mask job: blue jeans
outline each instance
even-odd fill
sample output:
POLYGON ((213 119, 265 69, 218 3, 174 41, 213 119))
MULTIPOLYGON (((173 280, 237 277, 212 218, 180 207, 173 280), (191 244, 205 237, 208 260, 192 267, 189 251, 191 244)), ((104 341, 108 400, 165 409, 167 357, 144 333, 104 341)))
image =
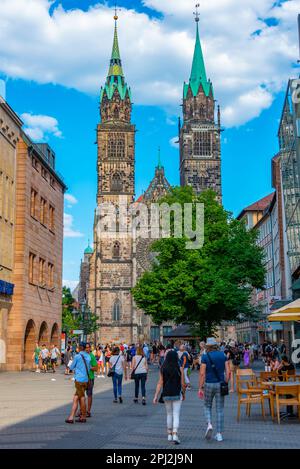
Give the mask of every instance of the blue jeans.
POLYGON ((142 373, 140 374, 136 374, 135 377, 135 398, 138 399, 139 393, 139 384, 141 381, 141 387, 142 397, 146 397, 146 391, 145 386, 147 378, 147 374, 146 373, 142 373))
POLYGON ((121 374, 114 373, 112 380, 113 380, 113 390, 115 399, 117 399, 117 398, 122 396, 122 383, 123 375, 121 374))

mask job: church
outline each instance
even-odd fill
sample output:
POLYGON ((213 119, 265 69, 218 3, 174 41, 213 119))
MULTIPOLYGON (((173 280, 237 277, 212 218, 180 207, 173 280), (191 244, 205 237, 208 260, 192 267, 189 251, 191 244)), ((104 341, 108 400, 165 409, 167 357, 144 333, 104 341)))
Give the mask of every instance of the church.
MULTIPOLYGON (((120 342, 133 343, 140 341, 161 340, 164 333, 170 331, 172 324, 157 326, 151 322, 151 318, 137 308, 131 294, 131 290, 145 270, 151 267, 150 239, 135 238, 118 222, 119 202, 121 197, 129 206, 141 203, 150 204, 159 200, 171 188, 159 157, 153 178, 144 194, 135 201, 135 126, 132 120, 132 99, 131 90, 125 79, 120 53, 117 24, 118 18, 116 13, 112 53, 106 81, 100 92, 100 121, 97 127, 97 203, 94 220, 94 232, 93 249, 88 245, 81 267, 81 277, 80 281, 81 297, 85 298, 90 308, 98 317, 100 326, 97 336, 97 343, 120 342), (102 221, 101 208, 106 204, 112 204, 116 210, 116 226, 114 231, 102 221)), ((195 12, 196 38, 192 67, 189 81, 183 85, 183 121, 179 120, 179 143, 180 151, 179 160, 180 182, 181 186, 190 185, 198 195, 209 187, 215 191, 220 203, 222 199, 221 186, 221 155, 220 138, 221 134, 220 107, 216 111, 213 85, 207 77, 199 34, 199 13, 195 12)))

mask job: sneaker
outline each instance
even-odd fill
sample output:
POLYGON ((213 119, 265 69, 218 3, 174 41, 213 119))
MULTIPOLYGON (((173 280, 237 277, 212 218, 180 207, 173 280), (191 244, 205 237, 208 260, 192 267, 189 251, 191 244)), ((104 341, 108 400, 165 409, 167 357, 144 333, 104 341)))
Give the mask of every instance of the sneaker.
POLYGON ((100 378, 100 375, 97 375, 97 378, 100 378))
POLYGON ((118 401, 119 400, 115 399, 114 398, 113 403, 118 403, 118 401))
POLYGON ((208 424, 208 425, 205 435, 205 439, 210 440, 212 436, 212 433, 213 429, 211 424, 208 424))
POLYGON ((105 375, 101 375, 101 378, 105 378, 105 375))
POLYGON ((123 400, 121 396, 119 398, 119 402, 122 403, 123 403, 123 400))
POLYGON ((215 437, 216 441, 221 442, 223 441, 223 437, 221 433, 217 433, 215 437))
POLYGON ((142 399, 142 405, 146 406, 144 405, 146 405, 146 400, 144 399, 142 399))
POLYGON ((173 438, 172 434, 168 434, 168 441, 171 442, 173 441, 173 438))
POLYGON ((172 439, 172 440, 176 446, 177 445, 180 444, 180 441, 177 434, 173 434, 172 439))
POLYGON ((136 398, 134 398, 133 401, 134 403, 138 403, 138 399, 136 398))

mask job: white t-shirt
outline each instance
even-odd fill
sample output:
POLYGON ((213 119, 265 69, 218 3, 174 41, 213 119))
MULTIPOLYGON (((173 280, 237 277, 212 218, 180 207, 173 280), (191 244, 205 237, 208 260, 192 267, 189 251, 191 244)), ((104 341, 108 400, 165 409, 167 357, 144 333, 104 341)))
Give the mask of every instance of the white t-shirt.
POLYGON ((51 349, 51 359, 56 359, 58 357, 59 353, 59 352, 58 348, 54 347, 55 348, 51 349))
POLYGON ((122 375, 124 370, 123 367, 124 357, 121 355, 114 355, 110 358, 109 362, 113 367, 116 363, 114 370, 117 374, 122 375))
POLYGON ((41 355, 42 359, 43 359, 47 358, 49 354, 49 350, 46 348, 44 349, 42 349, 40 353, 41 353, 41 355))
POLYGON ((135 358, 135 366, 132 368, 132 372, 137 365, 136 371, 135 369, 135 374, 138 374, 147 373, 146 363, 146 359, 145 357, 141 360, 142 357, 139 355, 137 355, 133 358, 135 358), (139 362, 139 366, 138 364, 139 362))

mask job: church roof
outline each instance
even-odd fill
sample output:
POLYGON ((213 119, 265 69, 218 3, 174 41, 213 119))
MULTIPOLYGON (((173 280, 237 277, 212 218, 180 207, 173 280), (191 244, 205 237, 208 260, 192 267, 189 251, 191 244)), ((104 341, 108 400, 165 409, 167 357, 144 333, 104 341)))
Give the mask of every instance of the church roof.
POLYGON ((113 44, 111 57, 110 62, 109 70, 106 82, 104 87, 101 87, 100 98, 100 104, 105 93, 109 100, 111 100, 114 94, 115 90, 117 90, 122 101, 128 95, 131 100, 131 92, 130 87, 126 84, 122 67, 122 63, 121 59, 118 39, 117 22, 118 17, 114 16, 115 24, 113 44))
POLYGON ((193 60, 191 73, 189 83, 184 83, 184 99, 187 97, 189 89, 191 89, 192 94, 195 97, 198 93, 201 85, 206 96, 210 96, 210 92, 213 96, 213 87, 211 81, 207 79, 205 65, 202 50, 200 39, 199 32, 198 22, 196 22, 196 39, 193 60))
POLYGON ((88 242, 88 247, 85 249, 84 254, 93 254, 93 249, 88 242))
POLYGON ((168 181, 166 177, 164 168, 161 163, 160 154, 160 149, 159 151, 158 160, 158 164, 155 169, 155 174, 149 185, 147 189, 142 196, 139 197, 138 202, 156 202, 160 198, 164 196, 171 188, 171 186, 168 181))

